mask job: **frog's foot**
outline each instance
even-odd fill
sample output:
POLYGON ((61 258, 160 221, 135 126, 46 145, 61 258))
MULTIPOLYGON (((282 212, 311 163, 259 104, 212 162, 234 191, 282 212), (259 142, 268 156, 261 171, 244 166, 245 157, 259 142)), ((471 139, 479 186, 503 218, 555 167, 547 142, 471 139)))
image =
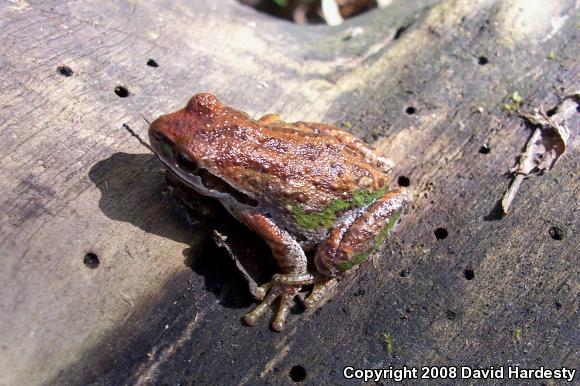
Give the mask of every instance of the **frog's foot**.
POLYGON ((283 330, 288 313, 293 301, 294 297, 299 293, 302 286, 300 285, 284 284, 274 282, 260 287, 263 288, 269 285, 271 287, 259 305, 247 314, 245 315, 244 320, 250 326, 254 325, 257 321, 266 311, 277 298, 280 298, 280 304, 275 319, 272 323, 272 328, 278 332, 283 330))
MULTIPOLYGON (((294 298, 298 295, 303 286, 321 281, 319 275, 307 273, 289 274, 275 274, 270 282, 258 287, 257 296, 265 295, 260 304, 244 317, 245 322, 249 325, 254 325, 276 299, 280 297, 280 305, 277 313, 275 319, 272 324, 272 328, 277 331, 281 331, 284 327, 285 322, 294 298)), ((322 291, 318 291, 316 296, 312 299, 312 303, 321 296, 322 291)))

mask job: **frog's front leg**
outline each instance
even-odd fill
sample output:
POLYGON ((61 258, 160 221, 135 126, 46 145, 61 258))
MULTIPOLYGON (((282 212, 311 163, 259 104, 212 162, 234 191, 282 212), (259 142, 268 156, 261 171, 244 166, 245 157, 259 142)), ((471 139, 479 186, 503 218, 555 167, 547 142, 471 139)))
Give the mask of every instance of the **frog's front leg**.
POLYGON ((251 211, 235 214, 239 219, 267 242, 282 273, 274 275, 271 282, 262 287, 265 295, 261 303, 253 310, 246 315, 244 319, 248 325, 254 325, 276 299, 280 297, 280 305, 272 326, 275 330, 279 331, 283 329, 288 312, 294 298, 300 291, 303 285, 312 283, 315 277, 307 272, 307 260, 303 250, 288 232, 280 228, 270 219, 259 213, 251 211), (288 281, 280 280, 287 276, 299 278, 301 280, 288 281))

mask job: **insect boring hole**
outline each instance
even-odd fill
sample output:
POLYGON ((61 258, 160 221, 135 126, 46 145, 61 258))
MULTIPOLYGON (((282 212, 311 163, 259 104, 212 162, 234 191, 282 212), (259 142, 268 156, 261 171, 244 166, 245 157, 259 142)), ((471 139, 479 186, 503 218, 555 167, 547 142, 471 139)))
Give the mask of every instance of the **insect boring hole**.
POLYGON ((489 59, 485 56, 480 56, 478 59, 478 64, 482 66, 483 66, 489 63, 489 59))
POLYGON ((465 279, 469 281, 474 279, 475 278, 475 274, 473 269, 468 267, 469 268, 464 269, 464 270, 463 274, 465 279))
POLYGON ((548 232, 551 238, 559 241, 564 239, 565 235, 564 231, 561 228, 557 227, 551 227, 548 232))
POLYGON ((251 7, 259 11, 276 17, 292 21, 297 24, 326 24, 333 25, 340 24, 343 20, 363 13, 377 7, 379 3, 377 0, 361 0, 346 2, 336 2, 336 7, 330 6, 322 7, 322 0, 312 0, 308 1, 296 0, 238 0, 243 4, 251 7))
POLYGON ((480 147, 479 152, 481 154, 489 154, 491 150, 489 146, 485 144, 480 147))
POLYGON ((296 365, 291 368, 289 372, 289 376, 293 382, 301 382, 305 380, 306 376, 306 371, 304 367, 300 365, 296 365))
POLYGON ((153 59, 148 59, 147 64, 146 62, 147 66, 157 68, 155 67, 159 67, 159 64, 153 59))
POLYGON ((457 319, 457 313, 454 311, 450 309, 447 309, 446 312, 446 318, 449 320, 453 320, 457 319))
POLYGON ((72 76, 74 72, 73 71, 70 67, 63 65, 58 67, 57 68, 57 73, 65 77, 70 77, 72 76))
POLYGON ((444 228, 438 227, 440 228, 435 229, 434 233, 437 239, 440 240, 446 239, 448 236, 448 231, 444 228))
POLYGON ((98 267, 100 263, 99 256, 92 252, 88 252, 90 253, 86 253, 83 259, 83 262, 85 266, 91 269, 94 269, 98 267))
POLYGON ((116 87, 115 86, 114 92, 116 95, 122 98, 125 98, 129 96, 129 90, 125 87, 120 85, 116 87))
POLYGON ((406 108, 405 111, 408 115, 412 115, 416 114, 416 110, 417 111, 415 107, 411 106, 410 106, 406 108))
POLYGON ((410 180, 408 177, 404 176, 399 176, 397 180, 398 186, 402 187, 406 187, 410 186, 410 180))

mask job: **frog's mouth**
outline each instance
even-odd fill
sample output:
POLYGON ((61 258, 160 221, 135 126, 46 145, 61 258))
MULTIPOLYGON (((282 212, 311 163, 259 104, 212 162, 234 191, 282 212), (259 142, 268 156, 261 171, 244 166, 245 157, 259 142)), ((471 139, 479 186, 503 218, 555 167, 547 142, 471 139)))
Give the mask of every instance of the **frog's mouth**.
POLYGON ((201 167, 183 152, 176 151, 174 142, 161 133, 155 130, 150 130, 150 141, 154 151, 162 163, 181 180, 190 186, 200 194, 216 198, 222 201, 251 206, 255 207, 259 204, 247 195, 234 188, 218 176, 214 175, 205 168, 201 167))

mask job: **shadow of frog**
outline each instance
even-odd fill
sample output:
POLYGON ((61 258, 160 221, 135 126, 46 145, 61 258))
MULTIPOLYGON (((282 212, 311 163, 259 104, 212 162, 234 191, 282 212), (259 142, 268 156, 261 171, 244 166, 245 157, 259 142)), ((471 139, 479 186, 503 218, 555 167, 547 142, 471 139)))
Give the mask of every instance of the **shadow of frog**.
MULTIPOLYGON (((192 246, 184 251, 184 263, 196 273, 204 278, 204 289, 211 292, 219 299, 221 304, 229 308, 248 308, 252 302, 247 283, 226 251, 222 248, 218 248, 210 237, 214 229, 221 224, 225 226, 219 232, 238 237, 252 232, 226 213, 218 202, 209 202, 204 196, 197 197, 190 195, 192 201, 204 201, 204 208, 211 204, 218 215, 213 219, 207 219, 184 205, 172 193, 165 180, 162 166, 153 154, 144 154, 115 153, 110 157, 95 164, 89 172, 90 179, 101 192, 99 207, 106 216, 114 220, 131 223, 146 232, 168 238, 175 241, 188 244, 192 246)), ((253 243, 258 236, 250 237, 253 243)))

